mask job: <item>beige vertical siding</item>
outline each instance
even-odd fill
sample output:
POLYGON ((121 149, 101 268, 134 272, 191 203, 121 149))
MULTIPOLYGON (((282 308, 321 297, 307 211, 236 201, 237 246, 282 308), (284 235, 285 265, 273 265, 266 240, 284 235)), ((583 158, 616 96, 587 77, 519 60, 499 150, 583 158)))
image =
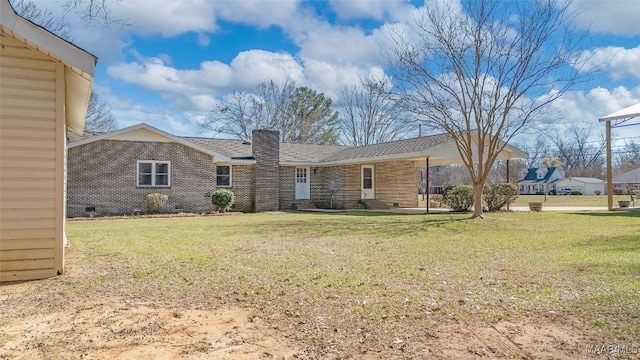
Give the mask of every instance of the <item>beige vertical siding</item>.
POLYGON ((62 65, 6 36, 0 36, 1 47, 0 76, 0 281, 10 281, 42 278, 52 276, 62 270, 63 207, 64 151, 65 142, 63 108, 64 94, 63 69, 62 65))

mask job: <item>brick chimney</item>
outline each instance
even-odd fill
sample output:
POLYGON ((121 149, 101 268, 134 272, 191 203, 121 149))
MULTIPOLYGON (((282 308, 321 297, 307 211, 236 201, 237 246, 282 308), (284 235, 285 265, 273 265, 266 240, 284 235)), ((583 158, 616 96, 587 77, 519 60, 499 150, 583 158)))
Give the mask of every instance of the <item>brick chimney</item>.
POLYGON ((255 211, 272 211, 279 210, 279 132, 270 130, 252 130, 252 152, 256 159, 255 176, 255 211))

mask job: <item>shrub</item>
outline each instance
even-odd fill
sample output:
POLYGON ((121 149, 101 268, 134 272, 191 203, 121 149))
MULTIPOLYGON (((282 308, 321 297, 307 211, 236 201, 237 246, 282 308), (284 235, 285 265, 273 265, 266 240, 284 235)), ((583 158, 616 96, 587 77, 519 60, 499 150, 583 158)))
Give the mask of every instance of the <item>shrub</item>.
POLYGON ((596 195, 600 195, 601 193, 601 191, 599 190, 595 190, 594 193, 596 195))
POLYGON ((149 193, 144 196, 143 201, 143 206, 146 212, 153 214, 161 213, 164 205, 168 199, 168 195, 157 193, 149 193))
POLYGON ((473 204, 473 191, 472 186, 468 185, 458 185, 451 188, 447 188, 443 197, 444 202, 454 211, 468 211, 473 204))
POLYGON ((613 190, 613 194, 616 195, 622 195, 624 194, 624 190, 621 188, 614 188, 613 190))
POLYGON ((431 194, 430 196, 429 194, 430 203, 430 207, 441 207, 443 202, 443 195, 439 194, 431 194))
POLYGON ((225 212, 229 210, 233 205, 235 201, 234 193, 232 191, 225 189, 219 189, 214 191, 211 196, 213 205, 215 206, 217 210, 221 212, 225 212))
POLYGON ((583 195, 582 191, 579 189, 574 189, 568 194, 573 195, 583 195))
POLYGON ((488 211, 499 211, 507 205, 512 203, 518 196, 518 189, 517 185, 509 183, 500 183, 492 185, 488 185, 484 187, 483 196, 483 200, 487 207, 488 211))

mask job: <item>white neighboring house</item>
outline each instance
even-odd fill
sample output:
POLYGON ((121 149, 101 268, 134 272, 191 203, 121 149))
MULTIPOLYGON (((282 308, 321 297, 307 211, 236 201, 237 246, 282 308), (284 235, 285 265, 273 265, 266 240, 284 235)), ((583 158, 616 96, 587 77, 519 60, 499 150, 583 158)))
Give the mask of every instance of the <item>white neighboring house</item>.
POLYGON ((573 190, 580 190, 584 196, 585 195, 606 194, 606 185, 605 181, 600 179, 587 177, 568 177, 570 178, 561 179, 557 181, 555 185, 557 194, 567 194, 573 190))

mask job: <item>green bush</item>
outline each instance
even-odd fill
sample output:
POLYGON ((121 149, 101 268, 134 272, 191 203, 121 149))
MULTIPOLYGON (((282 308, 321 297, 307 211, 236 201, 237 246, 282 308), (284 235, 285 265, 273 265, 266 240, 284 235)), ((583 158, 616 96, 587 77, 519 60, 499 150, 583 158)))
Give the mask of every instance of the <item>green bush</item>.
POLYGON ((492 185, 485 185, 483 193, 483 200, 487 207, 488 211, 499 211, 507 205, 512 203, 518 196, 518 189, 517 185, 509 183, 499 183, 492 185))
POLYGON ((444 202, 454 211, 468 211, 473 204, 473 191, 472 186, 468 185, 459 185, 449 188, 447 188, 443 196, 444 202))
POLYGON ((146 213, 156 214, 161 213, 164 205, 168 199, 168 195, 157 193, 149 193, 144 196, 143 201, 143 206, 146 213))
POLYGON ((211 195, 213 205, 215 206, 217 210, 221 212, 225 212, 229 210, 233 205, 235 201, 234 193, 232 191, 225 189, 219 189, 215 191, 211 195))
POLYGON ((582 191, 579 189, 574 189, 568 194, 573 195, 583 195, 582 191))

